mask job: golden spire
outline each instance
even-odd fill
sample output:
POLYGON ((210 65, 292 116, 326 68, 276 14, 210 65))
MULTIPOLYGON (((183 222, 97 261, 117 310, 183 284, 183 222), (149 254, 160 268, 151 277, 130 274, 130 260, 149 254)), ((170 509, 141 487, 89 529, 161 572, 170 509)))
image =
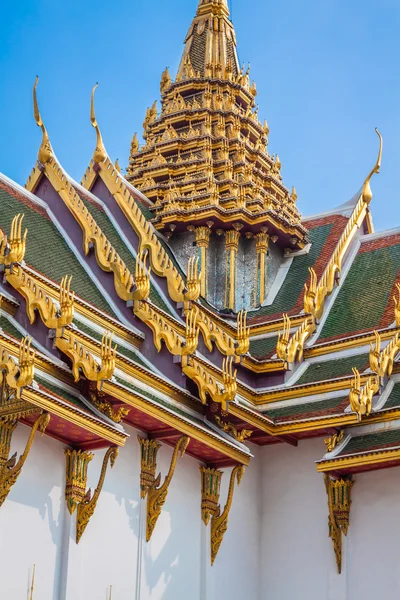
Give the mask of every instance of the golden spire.
POLYGON ((37 75, 33 88, 33 94, 34 116, 37 125, 41 128, 42 132, 42 140, 41 145, 39 149, 38 156, 38 160, 43 164, 49 161, 52 157, 53 153, 48 134, 40 114, 38 105, 37 96, 37 91, 36 91, 39 78, 37 75))
POLYGON ((91 99, 91 103, 90 120, 92 125, 96 131, 96 147, 93 156, 93 161, 96 163, 102 162, 106 158, 107 154, 103 142, 99 127, 96 119, 95 112, 94 99, 95 91, 98 87, 98 83, 92 88, 91 99))
POLYGON ((239 75, 240 70, 236 47, 236 39, 234 27, 229 17, 229 10, 227 0, 200 0, 196 15, 190 27, 185 40, 185 47, 177 77, 178 81, 184 78, 192 78, 187 75, 188 68, 201 76, 213 76, 217 78, 235 78, 239 75))
POLYGON ((380 170, 381 165, 382 153, 383 142, 382 137, 378 129, 375 127, 375 131, 379 138, 380 143, 377 160, 373 168, 367 177, 363 185, 362 190, 362 196, 365 203, 370 204, 372 197, 372 191, 370 186, 370 182, 373 174, 378 174, 380 170))

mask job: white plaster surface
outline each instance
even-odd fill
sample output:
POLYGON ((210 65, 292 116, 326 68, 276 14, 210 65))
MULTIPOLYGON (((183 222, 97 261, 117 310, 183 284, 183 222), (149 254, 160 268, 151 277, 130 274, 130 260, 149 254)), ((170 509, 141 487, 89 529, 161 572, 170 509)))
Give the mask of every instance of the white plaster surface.
MULTIPOLYGON (((328 509, 323 477, 316 472, 314 461, 321 457, 324 447, 322 438, 301 442, 297 448, 284 444, 263 448, 252 447, 255 456, 235 491, 228 529, 213 567, 210 566, 210 530, 201 521, 199 463, 188 455, 179 459, 166 501, 150 542, 145 542, 145 523, 146 501, 141 501, 139 490, 140 455, 135 430, 129 429, 131 437, 120 453, 113 469, 108 471, 98 506, 78 546, 75 542, 76 514, 70 517, 64 502, 65 464, 63 445, 47 437, 37 436, 21 475, 0 511, 0 599, 9 600, 28 599, 29 570, 36 563, 35 600, 106 600, 108 586, 113 585, 113 600, 293 600, 383 600, 397 600, 400 596, 400 576, 398 566, 398 541, 400 534, 397 500, 400 496, 400 480, 397 469, 357 475, 353 489, 353 501, 349 534, 343 541, 343 573, 338 576, 327 524, 328 509)), ((89 486, 96 487, 105 450, 99 450, 89 466, 89 486)), ((20 424, 13 437, 12 451, 23 451, 30 429, 20 424)), ((163 444, 159 452, 158 466, 163 479, 167 472, 173 449, 163 444)), ((226 469, 222 479, 221 506, 225 504, 231 469, 226 469)))

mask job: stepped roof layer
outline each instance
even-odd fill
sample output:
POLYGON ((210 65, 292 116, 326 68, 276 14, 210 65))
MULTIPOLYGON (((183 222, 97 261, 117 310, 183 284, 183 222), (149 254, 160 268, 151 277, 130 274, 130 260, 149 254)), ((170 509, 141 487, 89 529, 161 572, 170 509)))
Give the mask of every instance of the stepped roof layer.
POLYGON ((49 434, 76 448, 124 445, 129 425, 174 446, 182 434, 190 437, 188 453, 209 466, 247 465, 251 458, 251 444, 288 443, 294 445, 306 437, 325 437, 329 450, 317 466, 322 472, 340 472, 343 456, 334 452, 343 445, 349 470, 376 468, 378 462, 366 457, 380 453, 379 466, 395 462, 395 432, 387 442, 382 431, 397 431, 400 365, 400 232, 373 233, 370 211, 372 177, 380 171, 383 141, 379 133, 379 156, 353 200, 329 212, 300 220, 296 192, 289 193, 281 181, 279 158, 270 156, 267 148, 268 126, 259 124, 254 101, 256 89, 237 60, 235 35, 225 0, 209 2, 202 0, 185 42, 185 50, 175 81, 165 71, 162 81, 162 112, 149 108, 145 123, 145 144, 141 149, 134 138, 127 177, 108 155, 95 114, 93 89, 90 120, 96 134, 93 157, 79 185, 59 165, 40 113, 34 86, 34 117, 43 134, 37 160, 24 188, 0 175, 0 263, 2 270, 0 344, 9 360, 4 369, 21 362, 28 373, 23 386, 19 376, 9 379, 17 391, 2 399, 0 417, 13 413, 29 424, 38 411, 50 412, 49 434), (219 308, 207 295, 207 277, 220 281, 229 293, 249 284, 257 292, 248 312, 228 302, 228 292, 219 308), (211 231, 216 250, 212 263, 204 257, 211 231), (235 260, 240 252, 253 268, 246 268, 246 281, 235 260), (187 224, 202 235, 195 238, 187 237, 187 224), (388 443, 394 454, 382 452, 388 443), (259 294, 264 279, 266 295, 259 294), (225 235, 226 247, 217 244, 225 235))

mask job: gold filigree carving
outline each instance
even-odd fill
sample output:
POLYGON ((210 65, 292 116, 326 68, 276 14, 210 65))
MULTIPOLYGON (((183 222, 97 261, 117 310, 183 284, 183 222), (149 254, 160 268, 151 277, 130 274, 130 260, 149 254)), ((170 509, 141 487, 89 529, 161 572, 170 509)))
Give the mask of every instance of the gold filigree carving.
POLYGON ((192 301, 196 301, 200 298, 201 284, 201 273, 199 273, 198 264, 199 266, 199 258, 191 257, 188 262, 187 276, 186 281, 186 286, 187 290, 185 293, 185 301, 188 302, 192 301))
POLYGON ((120 423, 129 413, 131 409, 125 406, 121 406, 116 409, 113 404, 104 398, 104 394, 99 390, 91 383, 89 387, 88 395, 91 402, 98 410, 109 418, 116 423, 120 423))
POLYGON ((18 363, 16 363, 14 358, 8 353, 6 349, 0 346, 0 385, 5 383, 11 388, 16 391, 17 398, 21 398, 21 390, 32 383, 34 376, 34 366, 35 352, 31 347, 31 340, 28 336, 21 339, 19 350, 19 354, 18 363))
POLYGON ((141 469, 140 480, 141 498, 144 499, 147 494, 149 489, 155 484, 157 464, 157 454, 161 445, 157 440, 151 439, 147 439, 141 438, 138 434, 137 438, 140 446, 141 454, 141 469))
POLYGON ((193 357, 188 357, 184 356, 182 360, 182 369, 185 375, 189 377, 197 384, 200 398, 204 404, 207 402, 207 394, 215 402, 222 405, 223 410, 227 410, 228 403, 234 401, 237 391, 237 383, 236 379, 237 373, 237 369, 233 370, 233 357, 228 357, 223 360, 222 371, 223 387, 216 378, 212 370, 203 365, 193 357))
POLYGON ((386 377, 390 378, 393 370, 394 360, 400 349, 400 344, 399 333, 396 333, 394 336, 383 350, 381 350, 381 335, 376 331, 374 331, 375 339, 375 344, 370 343, 369 362, 371 370, 381 378, 386 377))
POLYGON ((71 331, 57 331, 57 336, 55 340, 56 347, 69 357, 72 363, 72 371, 75 381, 79 381, 81 370, 87 379, 96 382, 99 390, 101 386, 101 382, 111 378, 115 368, 115 364, 117 345, 112 346, 112 333, 105 332, 102 339, 100 354, 100 365, 96 358, 80 341, 71 331))
POLYGON ((94 454, 90 452, 80 450, 76 450, 68 448, 64 450, 66 458, 66 479, 65 498, 68 510, 72 516, 78 504, 84 501, 86 493, 87 483, 87 471, 89 463, 93 458, 94 454))
POLYGON ((36 318, 36 312, 38 312, 43 323, 50 329, 59 329, 68 325, 72 322, 74 314, 74 293, 70 293, 70 287, 72 276, 62 278, 60 286, 59 299, 59 307, 54 301, 38 283, 25 271, 21 265, 15 263, 6 274, 6 279, 9 284, 23 296, 26 302, 26 311, 32 325, 36 318))
POLYGON ((12 435, 17 425, 17 421, 8 420, 6 421, 0 420, 0 508, 8 495, 12 486, 15 484, 20 474, 30 452, 36 433, 38 429, 43 434, 50 420, 50 415, 47 413, 43 413, 37 419, 33 425, 24 451, 17 461, 17 453, 8 459, 12 435))
POLYGON ((142 251, 137 257, 136 263, 135 274, 135 290, 132 297, 134 301, 144 301, 148 299, 150 292, 150 283, 151 267, 147 267, 147 251, 142 251))
POLYGON ((197 348, 198 342, 199 328, 197 322, 198 314, 198 310, 195 306, 186 311, 186 317, 185 338, 180 334, 174 322, 165 317, 151 305, 147 302, 136 302, 134 304, 134 314, 153 330, 153 339, 157 350, 159 353, 162 347, 161 341, 164 341, 167 348, 170 353, 177 356, 184 356, 194 354, 197 348))
POLYGON ((235 466, 233 469, 231 474, 228 495, 226 504, 221 514, 221 506, 219 504, 215 513, 211 518, 211 565, 213 565, 225 534, 227 530, 229 513, 232 505, 235 481, 236 479, 239 486, 244 472, 244 466, 235 466))
POLYGON ((233 423, 223 421, 217 414, 215 420, 218 426, 225 432, 232 436, 236 440, 242 443, 248 438, 250 438, 253 432, 252 430, 243 429, 239 431, 236 428, 233 423))
POLYGON ((355 368, 352 369, 354 375, 352 387, 349 393, 349 398, 350 406, 353 412, 357 413, 359 421, 364 416, 369 416, 372 409, 372 397, 379 392, 380 386, 379 377, 376 375, 369 376, 364 386, 361 388, 360 372, 355 368))
POLYGON ((110 447, 107 451, 104 457, 101 470, 99 481, 92 498, 90 489, 86 492, 84 500, 78 504, 77 511, 76 543, 78 544, 89 522, 95 511, 100 494, 102 490, 109 462, 112 469, 113 467, 119 451, 118 447, 110 447))
POLYGON ((238 313, 237 318, 237 345, 235 349, 235 352, 238 356, 247 354, 249 350, 250 344, 250 329, 247 325, 247 311, 242 310, 238 313))
POLYGON ((314 318, 306 318, 297 330, 290 337, 291 321, 288 315, 284 313, 284 329, 278 333, 277 352, 277 357, 292 365, 295 361, 302 362, 305 341, 312 335, 316 328, 314 318))
POLYGON ((201 480, 201 489, 202 495, 201 508, 202 520, 207 527, 211 517, 216 516, 218 512, 219 506, 220 490, 221 480, 223 473, 221 470, 217 469, 200 466, 201 480))
POLYGON ((335 554, 338 572, 340 575, 342 564, 342 532, 346 537, 349 525, 351 502, 351 492, 354 481, 351 478, 334 480, 327 474, 324 474, 324 478, 328 499, 329 516, 328 518, 329 536, 332 540, 335 554))
POLYGON ((340 444, 343 439, 344 435, 344 430, 339 431, 341 432, 336 433, 333 435, 324 439, 325 447, 326 445, 327 452, 331 452, 335 449, 338 444, 340 444))
POLYGON ((147 491, 147 517, 146 540, 149 541, 154 530, 155 526, 167 497, 169 486, 173 477, 178 459, 178 455, 183 456, 189 443, 190 439, 188 436, 181 436, 175 447, 168 473, 162 485, 160 487, 161 474, 158 475, 153 484, 147 491))
POLYGON ((28 230, 27 228, 22 234, 22 225, 24 217, 24 214, 18 213, 12 220, 9 236, 3 235, 0 244, 0 264, 9 267, 15 263, 21 263, 24 259, 26 248, 26 242, 28 230))

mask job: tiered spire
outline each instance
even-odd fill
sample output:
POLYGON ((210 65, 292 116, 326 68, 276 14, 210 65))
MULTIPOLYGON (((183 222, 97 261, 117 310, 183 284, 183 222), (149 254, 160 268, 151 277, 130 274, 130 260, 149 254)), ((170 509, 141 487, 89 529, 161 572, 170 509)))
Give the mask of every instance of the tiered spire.
POLYGON ((227 0, 200 0, 196 16, 192 23, 185 40, 185 47, 178 73, 178 77, 184 77, 190 67, 195 74, 203 76, 215 76, 221 78, 237 77, 240 71, 236 47, 236 39, 234 27, 229 18, 229 12, 227 0))
POLYGON ((269 131, 268 122, 260 123, 255 98, 257 93, 255 84, 250 81, 250 69, 240 68, 237 55, 235 32, 229 17, 227 0, 200 0, 197 12, 185 40, 185 47, 175 82, 167 69, 163 72, 160 85, 161 95, 161 113, 155 103, 147 110, 144 123, 145 146, 137 149, 137 139, 132 145, 127 178, 155 203, 155 226, 162 230, 179 231, 186 230, 187 226, 213 224, 215 229, 230 230, 233 223, 242 227, 242 234, 251 235, 268 230, 269 235, 283 248, 300 248, 306 244, 306 231, 301 225, 296 203, 297 194, 291 194, 283 184, 279 156, 270 156, 267 148, 269 131))

